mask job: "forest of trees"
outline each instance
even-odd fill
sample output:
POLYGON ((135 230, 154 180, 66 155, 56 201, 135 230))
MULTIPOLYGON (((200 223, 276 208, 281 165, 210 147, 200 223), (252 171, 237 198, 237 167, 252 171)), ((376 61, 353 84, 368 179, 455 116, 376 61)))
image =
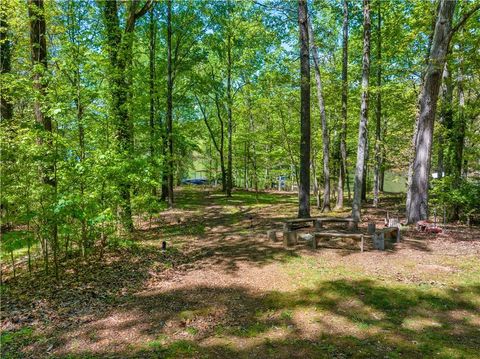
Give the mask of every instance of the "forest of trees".
POLYGON ((407 184, 405 204, 409 224, 428 218, 433 209, 446 213, 449 220, 469 221, 480 213, 480 14, 478 1, 352 0, 285 1, 111 0, 9 0, 0 2, 1 90, 1 205, 3 251, 11 252, 20 247, 28 247, 30 271, 30 255, 40 255, 45 271, 57 277, 62 259, 98 253, 135 230, 135 219, 175 207, 175 187, 201 167, 208 182, 217 183, 229 198, 237 187, 258 191, 280 187, 280 179, 299 194, 299 217, 310 216, 310 200, 324 212, 352 205, 352 216, 360 220, 362 203, 366 201, 380 207, 386 172, 395 173, 407 184))

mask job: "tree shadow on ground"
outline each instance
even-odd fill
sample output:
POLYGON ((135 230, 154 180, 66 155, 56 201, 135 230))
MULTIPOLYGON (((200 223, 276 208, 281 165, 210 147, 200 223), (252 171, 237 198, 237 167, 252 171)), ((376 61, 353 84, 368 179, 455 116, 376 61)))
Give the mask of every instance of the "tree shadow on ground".
MULTIPOLYGON (((478 303, 471 298, 480 295, 480 285, 431 291, 404 286, 400 288, 382 285, 377 282, 340 280, 319 283, 317 288, 287 293, 255 292, 245 286, 214 287, 216 278, 212 276, 212 285, 139 293, 151 278, 169 278, 169 273, 185 273, 205 267, 241 276, 241 262, 260 267, 273 262, 286 262, 298 256, 306 245, 287 250, 279 243, 267 242, 264 232, 284 219, 275 212, 267 216, 252 209, 239 207, 232 213, 220 213, 217 208, 211 210, 209 221, 215 231, 201 227, 203 216, 197 213, 185 223, 174 223, 164 228, 154 228, 137 232, 148 244, 108 254, 101 263, 92 257, 89 262, 71 262, 64 268, 60 283, 55 283, 50 277, 36 276, 29 279, 22 278, 22 285, 11 285, 2 289, 2 328, 10 333, 22 327, 46 327, 42 338, 31 333, 19 341, 7 341, 2 350, 12 357, 44 357, 52 353, 71 358, 104 357, 149 357, 153 358, 176 357, 349 357, 452 357, 471 356, 479 346, 480 323, 478 303), (167 234, 177 242, 164 253, 158 247, 167 234)), ((342 251, 348 255, 354 252, 342 251)))
POLYGON ((340 358, 457 357, 476 357, 480 348, 480 330, 479 303, 475 299, 480 293, 480 284, 436 291, 407 287, 393 287, 369 280, 341 280, 320 282, 315 289, 302 289, 291 292, 266 292, 259 295, 244 287, 226 287, 204 286, 138 294, 124 306, 81 327, 73 327, 55 332, 54 352, 61 357, 88 358, 92 357, 125 358, 215 358, 223 357, 260 358, 340 358))

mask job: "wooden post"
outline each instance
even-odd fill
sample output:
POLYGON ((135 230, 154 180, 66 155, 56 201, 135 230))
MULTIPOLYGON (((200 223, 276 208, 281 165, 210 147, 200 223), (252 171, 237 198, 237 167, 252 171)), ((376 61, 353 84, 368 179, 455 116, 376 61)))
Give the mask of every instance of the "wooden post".
POLYGON ((313 234, 312 245, 312 249, 315 249, 313 250, 317 249, 317 236, 316 238, 315 234, 313 234))
POLYGON ((387 226, 390 227, 395 227, 399 224, 399 220, 397 216, 396 218, 393 218, 389 219, 387 226))
POLYGON ((399 243, 400 243, 401 239, 401 226, 399 223, 397 226, 397 233, 396 242, 399 243))
POLYGON ((348 229, 352 231, 354 231, 358 230, 358 222, 356 221, 349 221, 348 224, 348 229))
POLYGON ((364 237, 365 236, 361 235, 361 241, 360 246, 362 254, 364 250, 364 237))
POLYGON ((373 240, 374 248, 380 250, 384 250, 385 248, 385 232, 380 232, 382 233, 377 233, 373 234, 372 238, 373 240))
POLYGON ((297 242, 297 232, 295 231, 284 231, 283 234, 283 243, 285 247, 289 247, 295 245, 297 242))
POLYGON ((268 240, 272 241, 273 242, 277 242, 276 230, 268 230, 267 232, 267 236, 268 240))
POLYGON ((376 226, 375 222, 369 222, 368 224, 367 233, 370 234, 374 234, 376 230, 376 226))
POLYGON ((315 231, 319 231, 321 230, 323 226, 322 225, 322 221, 320 220, 315 220, 315 231))

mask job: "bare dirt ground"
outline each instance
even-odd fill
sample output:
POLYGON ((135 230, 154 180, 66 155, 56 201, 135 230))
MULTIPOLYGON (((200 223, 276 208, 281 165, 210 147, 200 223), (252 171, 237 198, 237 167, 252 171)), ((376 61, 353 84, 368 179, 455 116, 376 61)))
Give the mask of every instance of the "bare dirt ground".
MULTIPOLYGON (((93 258, 86 262, 75 262, 66 267, 60 283, 38 276, 10 282, 2 288, 2 353, 5 358, 46 357, 91 358, 222 358, 226 357, 257 358, 398 358, 403 357, 480 358, 480 229, 451 224, 442 235, 422 234, 412 229, 403 232, 402 242, 383 252, 371 250, 361 253, 356 242, 339 249, 329 244, 313 251, 305 242, 286 250, 280 242, 268 242, 266 236, 267 229, 281 228, 282 220, 296 216, 296 199, 293 195, 259 194, 237 191, 229 201, 213 190, 182 189, 178 195, 178 208, 160 214, 151 221, 138 220, 134 247, 109 252, 103 264, 93 258), (167 252, 161 250, 162 240, 167 241, 167 252)), ((398 196, 384 196, 381 209, 366 208, 363 222, 374 221, 381 227, 386 210, 393 214, 402 212, 398 196)), ((311 215, 321 215, 316 209, 311 215)), ((347 212, 333 215, 347 216, 347 212)))

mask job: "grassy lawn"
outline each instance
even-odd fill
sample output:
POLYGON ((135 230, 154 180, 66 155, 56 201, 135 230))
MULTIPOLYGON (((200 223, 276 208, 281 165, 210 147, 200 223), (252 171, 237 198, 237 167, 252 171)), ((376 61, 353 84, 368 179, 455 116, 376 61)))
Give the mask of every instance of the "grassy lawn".
MULTIPOLYGON (((266 241, 266 229, 280 228, 282 219, 296 215, 296 196, 269 193, 235 192, 231 200, 214 191, 189 188, 179 191, 177 208, 159 214, 152 222, 140 225, 134 237, 134 246, 109 255, 107 264, 100 265, 92 261, 73 265, 65 270, 62 283, 55 285, 39 277, 2 286, 2 358, 49 357, 72 358, 394 358, 480 358, 480 248, 478 228, 463 229, 460 235, 453 229, 440 236, 422 236, 413 230, 405 232, 403 243, 384 252, 369 250, 361 254, 356 248, 320 248, 313 252, 304 242, 291 249, 266 241), (167 240, 168 248, 164 254, 160 249, 162 240, 167 240)), ((383 213, 369 207, 364 215, 380 223, 383 213)), ((383 208, 397 208, 397 197, 386 197, 382 200, 383 208)))

